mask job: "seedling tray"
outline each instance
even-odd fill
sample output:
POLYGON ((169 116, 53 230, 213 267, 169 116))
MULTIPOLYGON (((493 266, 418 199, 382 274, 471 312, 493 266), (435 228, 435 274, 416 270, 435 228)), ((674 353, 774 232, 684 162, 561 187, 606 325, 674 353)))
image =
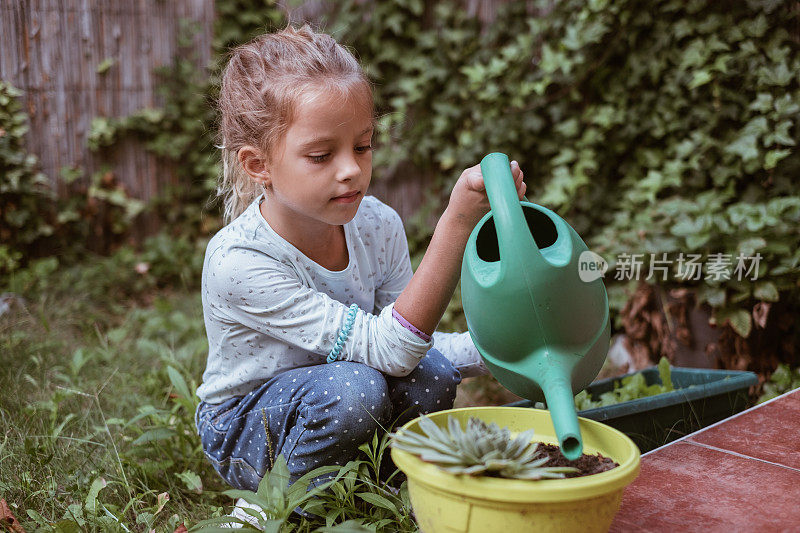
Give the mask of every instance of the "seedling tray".
MULTIPOLYGON (((748 389, 759 381, 754 372, 672 367, 671 377, 675 390, 670 392, 611 405, 579 411, 577 415, 604 423, 625 433, 645 452, 724 419, 745 409, 749 403, 748 389)), ((595 398, 606 392, 613 390, 615 383, 630 374, 593 382, 586 390, 595 398)), ((641 370, 648 385, 662 383, 656 366, 641 370)), ((507 405, 521 407, 534 407, 533 401, 523 400, 507 405)))

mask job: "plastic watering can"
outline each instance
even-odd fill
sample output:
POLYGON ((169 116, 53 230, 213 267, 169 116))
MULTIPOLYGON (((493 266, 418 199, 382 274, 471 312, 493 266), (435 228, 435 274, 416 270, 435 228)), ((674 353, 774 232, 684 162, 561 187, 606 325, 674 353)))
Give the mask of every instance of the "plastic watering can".
POLYGON ((579 256, 589 249, 573 228, 551 210, 529 202, 519 201, 507 155, 493 152, 480 161, 491 209, 472 230, 463 259, 461 280, 462 302, 470 334, 491 373, 504 386, 519 396, 535 401, 546 401, 562 453, 567 459, 577 459, 582 454, 583 446, 573 396, 590 384, 600 371, 609 348, 610 323, 607 293, 600 276, 586 283, 579 275, 579 256))

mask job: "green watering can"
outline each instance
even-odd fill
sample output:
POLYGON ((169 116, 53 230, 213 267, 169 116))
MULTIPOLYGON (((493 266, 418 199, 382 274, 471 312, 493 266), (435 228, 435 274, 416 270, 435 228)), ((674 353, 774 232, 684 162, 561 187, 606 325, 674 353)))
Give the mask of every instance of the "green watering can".
POLYGON ((591 383, 602 367, 609 347, 610 325, 607 293, 599 276, 586 283, 579 275, 579 255, 589 249, 573 228, 551 210, 529 202, 519 201, 507 155, 493 152, 480 161, 491 210, 472 230, 463 259, 461 280, 462 302, 470 334, 491 373, 504 386, 519 396, 535 401, 546 401, 562 453, 568 460, 581 457, 583 447, 573 396, 591 383))

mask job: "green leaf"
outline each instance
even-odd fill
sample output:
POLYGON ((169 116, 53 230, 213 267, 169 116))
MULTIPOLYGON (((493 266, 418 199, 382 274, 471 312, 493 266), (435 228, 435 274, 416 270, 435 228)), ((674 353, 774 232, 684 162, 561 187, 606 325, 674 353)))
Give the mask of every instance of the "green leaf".
POLYGON ((740 241, 737 247, 737 251, 747 256, 753 255, 756 251, 761 249, 768 245, 766 241, 763 237, 753 237, 740 241))
POLYGON ((26 512, 29 517, 35 521, 39 525, 43 527, 48 527, 46 528, 52 527, 50 522, 44 518, 41 514, 29 508, 26 512))
POLYGON ((671 379, 671 369, 670 364, 667 358, 662 356, 658 364, 658 369, 660 378, 665 392, 674 390, 673 383, 671 379))
POLYGON ((765 136, 765 145, 769 145, 773 143, 779 144, 785 146, 795 146, 797 143, 791 132, 793 126, 793 122, 787 119, 780 122, 774 127, 770 135, 765 136))
POLYGON ((791 150, 787 149, 783 149, 781 150, 771 150, 766 153, 764 165, 764 169, 769 170, 774 168, 777 166, 778 162, 787 157, 791 154, 791 150))
POLYGON ((107 486, 106 480, 101 477, 93 479, 84 503, 84 507, 86 511, 93 514, 97 514, 97 498, 100 491, 107 486))
POLYGON ((759 93, 755 101, 754 101, 749 105, 748 109, 758 111, 763 113, 772 110, 773 106, 773 97, 771 93, 759 93))
POLYGON ((720 310, 715 318, 715 322, 723 324, 729 324, 735 332, 743 338, 747 338, 751 332, 752 324, 750 314, 746 310, 740 309, 727 309, 723 310, 720 310))
POLYGON ((183 472, 178 474, 177 473, 177 477, 182 480, 187 488, 191 491, 193 491, 199 494, 203 493, 203 486, 202 481, 199 475, 192 471, 187 470, 183 472))
POLYGON ((83 530, 79 524, 73 520, 69 519, 64 519, 55 523, 53 527, 56 533, 81 533, 83 530))
POLYGON ((335 526, 327 526, 314 530, 322 533, 374 533, 374 530, 364 525, 361 520, 355 519, 351 519, 335 526))
POLYGON ((754 297, 763 301, 775 302, 779 301, 779 294, 775 284, 771 281, 762 281, 756 283, 754 291, 754 297))
POLYGON ((768 28, 768 23, 766 18, 762 12, 757 17, 748 23, 746 21, 744 24, 747 34, 752 37, 760 37, 764 35, 768 28))
POLYGON ((252 527, 249 523, 239 518, 227 515, 203 520, 198 522, 192 527, 191 531, 200 531, 203 533, 228 533, 230 528, 241 528, 245 526, 252 527), (212 527, 214 526, 222 526, 220 527, 212 527))
POLYGON ((694 89, 707 83, 713 79, 712 75, 709 71, 704 69, 704 70, 695 71, 691 80, 688 85, 688 89, 694 89))
POLYGON ((176 431, 170 428, 163 427, 159 427, 147 431, 133 441, 132 445, 136 446, 151 442, 166 440, 178 435, 176 431))
POLYGON ((99 74, 104 74, 117 62, 112 56, 103 60, 96 68, 96 72, 99 74))
POLYGON ((706 43, 701 39, 694 39, 684 51, 681 59, 680 68, 687 69, 700 66, 704 64, 710 53, 706 46, 706 43))
POLYGON ((725 304, 726 298, 726 289, 723 287, 712 287, 706 286, 703 292, 705 297, 706 302, 712 307, 719 307, 725 304))
POLYGON ((792 94, 787 93, 781 97, 776 99, 774 106, 776 112, 783 117, 788 117, 797 113, 800 111, 800 104, 794 99, 792 94))
POLYGON ((736 140, 724 148, 726 152, 740 156, 743 161, 749 161, 757 158, 759 153, 757 143, 758 140, 756 136, 752 134, 746 134, 737 138, 736 140))
POLYGON ((776 65, 763 66, 759 71, 759 81, 769 85, 784 87, 790 83, 793 77, 793 72, 788 67, 784 60, 776 65))
POLYGON ((711 238, 711 233, 703 233, 699 234, 686 236, 687 245, 692 249, 696 249, 700 248, 706 244, 711 238))
POLYGON ((180 395, 184 398, 191 400, 195 397, 190 391, 182 375, 172 366, 168 366, 167 371, 169 378, 173 386, 180 395))
POLYGON ((388 510, 394 513, 398 513, 397 507, 390 501, 386 498, 380 495, 374 493, 364 492, 357 492, 356 495, 365 501, 371 504, 388 510))

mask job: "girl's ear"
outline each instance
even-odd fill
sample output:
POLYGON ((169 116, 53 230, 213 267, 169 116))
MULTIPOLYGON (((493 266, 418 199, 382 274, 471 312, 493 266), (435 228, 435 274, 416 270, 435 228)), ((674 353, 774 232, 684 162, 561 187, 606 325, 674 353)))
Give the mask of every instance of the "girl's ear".
POLYGON ((250 145, 246 145, 239 149, 238 154, 238 158, 241 165, 245 172, 255 181, 266 188, 270 185, 270 177, 266 159, 258 148, 250 145))

